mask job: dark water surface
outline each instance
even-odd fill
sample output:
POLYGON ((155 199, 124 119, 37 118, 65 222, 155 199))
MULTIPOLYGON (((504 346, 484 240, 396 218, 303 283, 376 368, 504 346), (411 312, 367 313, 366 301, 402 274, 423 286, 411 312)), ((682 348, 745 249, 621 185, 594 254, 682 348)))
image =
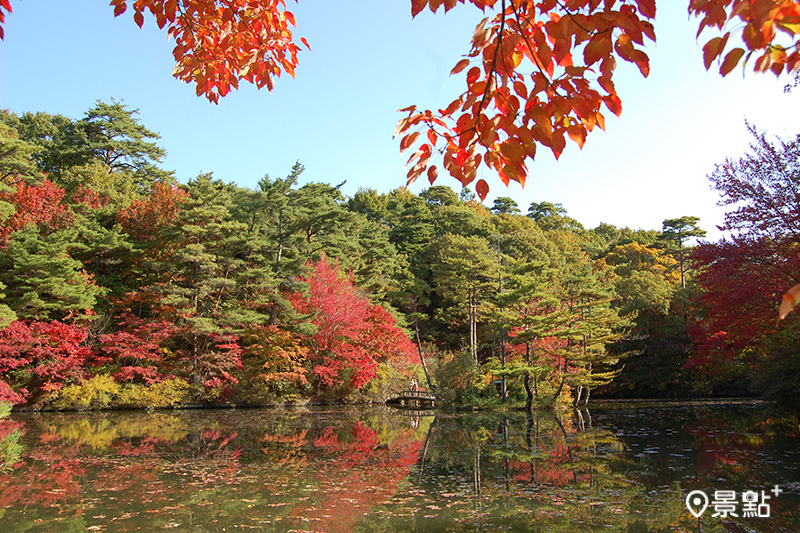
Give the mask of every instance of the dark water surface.
POLYGON ((800 434, 797 417, 780 416, 765 404, 688 405, 612 404, 557 416, 550 414, 443 413, 414 415, 387 409, 238 410, 39 414, 16 414, 0 423, 0 437, 18 428, 24 432, 22 459, 12 471, 0 474, 0 531, 272 531, 388 532, 403 531, 704 531, 800 531, 800 434), (687 510, 686 497, 693 490, 702 490, 712 502, 698 520, 687 510), (733 515, 713 517, 725 510, 724 491, 734 492, 733 515), (744 503, 745 493, 759 499, 753 503, 744 503))

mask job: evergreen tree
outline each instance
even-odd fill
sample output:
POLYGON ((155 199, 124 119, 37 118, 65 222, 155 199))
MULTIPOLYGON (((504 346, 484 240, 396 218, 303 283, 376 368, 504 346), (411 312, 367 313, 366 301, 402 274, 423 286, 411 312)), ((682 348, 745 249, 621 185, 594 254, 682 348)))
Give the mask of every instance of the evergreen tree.
POLYGON ((479 309, 482 302, 497 289, 496 283, 499 265, 496 253, 492 251, 487 241, 475 236, 466 237, 448 234, 435 243, 432 271, 437 294, 441 302, 452 302, 456 316, 466 314, 469 334, 469 352, 476 366, 478 362, 478 331, 479 309))
POLYGON ((491 210, 493 214, 504 214, 515 215, 521 213, 519 206, 512 198, 506 197, 497 197, 494 201, 491 210))
POLYGON ((689 238, 696 237, 705 237, 706 231, 698 228, 699 217, 689 216, 685 216, 677 219, 666 219, 663 223, 663 230, 660 239, 665 243, 667 251, 676 257, 680 267, 680 278, 682 287, 686 288, 686 274, 688 263, 690 248, 686 246, 686 242, 689 238))
POLYGON ((3 303, 5 299, 5 295, 4 290, 7 287, 2 283, 0 283, 0 330, 2 330, 6 327, 11 323, 17 319, 16 313, 7 305, 3 303))
POLYGON ((17 130, 0 121, 0 186, 15 185, 21 181, 30 182, 37 181, 39 172, 31 157, 36 149, 34 145, 19 138, 17 130))
POLYGON ((69 255, 69 249, 75 238, 75 230, 63 230, 50 234, 45 238, 35 226, 29 226, 11 234, 7 245, 0 253, 0 281, 6 285, 6 303, 21 319, 41 320, 64 319, 75 313, 93 309, 99 296, 105 292, 84 269, 82 263, 69 255))
POLYGON ((161 136, 145 128, 136 117, 138 110, 129 110, 123 103, 112 100, 110 105, 98 100, 94 106, 77 125, 84 131, 87 142, 87 148, 93 159, 97 159, 113 171, 123 171, 131 173, 133 181, 139 186, 141 193, 149 190, 156 181, 169 179, 171 175, 155 166, 161 162, 166 154, 164 150, 157 146, 154 141, 161 136))
POLYGON ((62 115, 52 115, 42 112, 31 113, 27 112, 21 116, 2 110, 0 114, 0 121, 16 130, 20 140, 27 142, 36 147, 31 156, 40 171, 48 175, 51 179, 58 180, 62 173, 73 166, 85 164, 90 161, 92 156, 87 146, 87 141, 84 130, 71 119, 62 115))

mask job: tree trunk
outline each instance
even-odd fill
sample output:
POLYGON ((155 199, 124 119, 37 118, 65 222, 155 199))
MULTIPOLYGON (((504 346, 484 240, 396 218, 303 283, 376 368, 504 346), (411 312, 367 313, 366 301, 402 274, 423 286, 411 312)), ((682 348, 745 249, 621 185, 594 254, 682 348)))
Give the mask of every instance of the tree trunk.
POLYGON ((469 289, 469 316, 470 338, 470 353, 476 366, 478 366, 477 345, 477 306, 475 289, 469 289))
POLYGON ((430 376, 425 360, 420 338, 419 331, 418 321, 415 319, 414 326, 415 324, 416 342, 417 346, 419 355, 421 362, 425 375, 429 390, 436 392, 431 380, 430 376))
MULTIPOLYGON (((501 365, 504 370, 506 366, 506 337, 505 328, 503 325, 501 328, 501 365)), ((507 377, 504 373, 502 377, 501 390, 501 400, 504 404, 507 399, 507 377)))
POLYGON ((530 381, 530 374, 526 372, 524 376, 523 382, 526 393, 526 411, 531 412, 533 405, 533 392, 531 388, 530 381))
POLYGON ((561 394, 563 387, 565 384, 568 366, 568 363, 565 357, 562 370, 562 377, 560 382, 558 388, 552 398, 553 403, 558 399, 561 394))

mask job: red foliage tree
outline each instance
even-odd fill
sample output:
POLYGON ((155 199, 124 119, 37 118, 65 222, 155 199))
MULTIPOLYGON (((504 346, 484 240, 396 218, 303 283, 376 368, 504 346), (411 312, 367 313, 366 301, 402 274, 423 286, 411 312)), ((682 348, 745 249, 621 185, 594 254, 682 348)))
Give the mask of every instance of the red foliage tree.
POLYGON ((301 344, 299 338, 288 331, 275 326, 254 325, 248 328, 242 336, 243 354, 246 368, 250 371, 252 378, 267 384, 276 384, 280 382, 290 383, 299 386, 308 385, 306 364, 308 357, 309 349, 301 344))
POLYGON ((54 321, 50 322, 34 322, 28 325, 20 321, 16 321, 0 332, 0 377, 13 381, 17 389, 15 393, 22 398, 32 398, 58 390, 64 385, 81 381, 86 373, 86 362, 92 355, 92 349, 87 346, 88 328, 54 321))
POLYGON ((777 330, 777 308, 780 296, 787 287, 797 282, 797 276, 800 271, 800 257, 780 241, 766 238, 736 237, 718 243, 698 245, 692 255, 697 271, 696 282, 702 289, 697 301, 705 311, 702 320, 691 325, 690 331, 697 348, 695 356, 687 362, 687 367, 704 366, 712 369, 731 359, 777 330))
POLYGON ((173 184, 167 184, 160 181, 154 184, 151 194, 145 198, 133 201, 130 206, 120 211, 117 218, 119 222, 127 233, 140 242, 150 242, 156 240, 160 231, 176 220, 179 209, 179 203, 188 197, 186 191, 173 184))
POLYGON ((100 354, 95 358, 98 363, 110 363, 120 368, 114 376, 117 381, 143 382, 150 384, 167 379, 170 375, 163 375, 161 367, 163 344, 176 330, 176 326, 166 321, 156 320, 144 320, 125 311, 120 318, 118 325, 120 329, 113 333, 100 335, 98 339, 100 354))
POLYGON ((714 244, 702 244, 694 250, 693 259, 699 271, 696 281, 702 291, 699 300, 705 314, 704 319, 693 327, 693 336, 699 347, 697 355, 688 365, 721 363, 754 346, 777 329, 776 318, 781 295, 787 288, 800 282, 800 258, 797 253, 800 242, 800 210, 797 203, 798 188, 795 176, 800 169, 800 137, 788 141, 767 139, 766 135, 749 126, 749 130, 754 139, 749 152, 737 160, 728 160, 717 166, 709 178, 722 196, 720 204, 734 208, 726 214, 724 229, 734 234, 733 238, 714 244))
POLYGON ((35 186, 20 182, 12 192, 0 192, 0 199, 12 204, 15 208, 14 214, 4 221, 0 228, 0 245, 5 245, 10 234, 29 225, 36 225, 46 233, 67 227, 72 224, 72 215, 66 205, 62 204, 65 194, 65 190, 47 179, 35 186))
POLYGON ((300 313, 313 315, 311 322, 317 329, 316 333, 308 338, 313 358, 313 372, 324 385, 331 386, 340 383, 350 374, 349 387, 360 388, 374 377, 379 362, 392 358, 404 360, 413 360, 417 357, 412 343, 396 326, 394 318, 382 308, 371 304, 354 286, 352 275, 344 276, 339 273, 338 263, 330 264, 323 258, 312 265, 313 273, 305 279, 309 286, 308 294, 292 294, 289 299, 300 313))

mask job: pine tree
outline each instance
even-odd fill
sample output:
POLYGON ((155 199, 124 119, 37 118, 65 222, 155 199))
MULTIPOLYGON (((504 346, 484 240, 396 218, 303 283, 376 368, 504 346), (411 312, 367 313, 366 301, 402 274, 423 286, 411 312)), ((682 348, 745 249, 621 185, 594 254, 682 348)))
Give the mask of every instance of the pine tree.
POLYGON ((6 303, 22 319, 42 320, 63 319, 73 313, 93 309, 99 296, 105 292, 84 269, 82 263, 70 255, 69 249, 75 238, 75 230, 63 230, 49 234, 46 239, 35 226, 29 226, 11 234, 7 245, 0 253, 0 279, 6 286, 6 303))
POLYGON ((498 266, 497 254, 492 251, 486 240, 474 236, 466 237, 448 234, 441 238, 435 245, 432 269, 436 291, 442 302, 450 301, 459 315, 466 313, 469 333, 469 352, 476 366, 478 365, 478 331, 479 309, 482 302, 497 289, 496 285, 498 266))

